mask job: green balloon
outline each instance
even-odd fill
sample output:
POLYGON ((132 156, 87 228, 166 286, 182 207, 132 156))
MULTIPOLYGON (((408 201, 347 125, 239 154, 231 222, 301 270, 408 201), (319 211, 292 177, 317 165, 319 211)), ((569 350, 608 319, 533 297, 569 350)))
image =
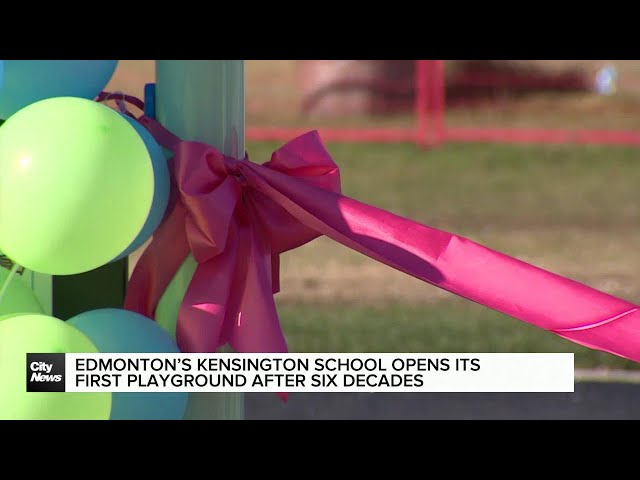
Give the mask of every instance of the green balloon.
POLYGON ((97 353, 97 349, 89 339, 80 331, 63 321, 46 315, 28 314, 24 315, 7 315, 0 318, 0 420, 106 420, 110 418, 112 394, 108 392, 26 392, 26 353, 97 353))
POLYGON ((154 175, 151 159, 144 141, 129 122, 115 110, 94 101, 71 97, 56 97, 36 102, 16 112, 0 127, 0 249, 17 263, 33 271, 53 275, 67 275, 83 273, 109 263, 130 245, 144 226, 151 208, 154 191, 154 175))
MULTIPOLYGON (((26 313, 35 313, 44 314, 43 309, 33 292, 19 275, 14 275, 9 284, 2 298, 0 298, 0 316, 11 314, 26 313)), ((10 271, 4 268, 0 268, 0 290, 11 273, 10 271)))
POLYGON ((175 339, 178 314, 181 303, 197 267, 197 263, 192 255, 189 255, 183 263, 178 271, 166 289, 158 303, 155 313, 155 319, 159 325, 175 339))

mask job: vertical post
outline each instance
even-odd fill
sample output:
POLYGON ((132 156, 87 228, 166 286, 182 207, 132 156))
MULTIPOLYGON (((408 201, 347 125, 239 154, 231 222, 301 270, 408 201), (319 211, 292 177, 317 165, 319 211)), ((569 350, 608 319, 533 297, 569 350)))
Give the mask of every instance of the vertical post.
POLYGON ((435 60, 433 64, 433 78, 432 82, 433 94, 432 98, 433 106, 435 134, 435 144, 440 145, 445 139, 445 110, 446 84, 445 77, 444 60, 435 60))
POLYGON ((123 308, 128 278, 128 259, 125 258, 86 273, 66 276, 52 276, 23 269, 19 273, 23 280, 31 287, 43 308, 45 314, 53 316, 62 320, 67 320, 76 315, 89 311, 104 308, 123 308))
MULTIPOLYGON (((245 107, 244 90, 244 61, 238 60, 229 61, 215 60, 156 60, 156 117, 159 122, 181 138, 188 140, 206 142, 229 156, 242 157, 245 151, 244 140, 245 107)), ((186 419, 242 419, 244 415, 244 395, 237 393, 191 393, 186 415, 186 419)), ((174 283, 182 285, 182 290, 186 290, 193 272, 194 260, 190 257, 176 275, 185 277, 174 283)))
POLYGON ((426 147, 429 142, 428 133, 429 135, 429 123, 430 101, 429 94, 430 88, 429 84, 430 76, 429 74, 430 60, 416 60, 415 95, 415 107, 417 119, 416 134, 417 132, 417 143, 419 147, 426 147))
MULTIPOLYGON (((83 274, 51 277, 52 295, 52 315, 65 321, 74 316, 87 311, 104 308, 123 308, 128 278, 128 259, 125 258, 83 274)), ((35 292, 44 291, 47 284, 47 277, 36 273, 33 286, 35 292)))

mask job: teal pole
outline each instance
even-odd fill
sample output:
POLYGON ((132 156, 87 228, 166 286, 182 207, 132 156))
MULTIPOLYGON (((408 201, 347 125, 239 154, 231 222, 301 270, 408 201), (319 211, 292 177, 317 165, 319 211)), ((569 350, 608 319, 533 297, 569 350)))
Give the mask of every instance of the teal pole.
MULTIPOLYGON (((159 122, 182 139, 202 142, 212 145, 227 155, 241 158, 244 154, 245 101, 244 60, 156 60, 156 117, 159 122)), ((185 419, 244 419, 244 395, 240 393, 191 393, 185 419)), ((179 298, 183 297, 195 269, 195 261, 190 255, 169 287, 179 291, 179 298)), ((172 306, 177 314, 177 306, 172 306)))

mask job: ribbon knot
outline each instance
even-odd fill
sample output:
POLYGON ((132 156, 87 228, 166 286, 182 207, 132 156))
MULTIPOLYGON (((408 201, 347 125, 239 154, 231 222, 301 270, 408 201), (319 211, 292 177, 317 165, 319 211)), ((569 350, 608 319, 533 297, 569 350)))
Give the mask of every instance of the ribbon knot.
MULTIPOLYGON (((187 352, 212 352, 228 342, 236 351, 265 352, 287 352, 286 343, 280 327, 273 296, 279 289, 279 254, 302 245, 320 236, 319 232, 302 223, 270 196, 267 178, 284 178, 307 187, 336 192, 340 190, 338 168, 321 144, 316 132, 312 132, 286 145, 274 153, 270 161, 260 165, 250 162, 247 156, 240 160, 223 154, 206 143, 185 141, 165 142, 173 151, 174 178, 178 201, 154 235, 153 240, 139 261, 132 276, 127 295, 126 308, 154 317, 157 302, 189 253, 195 258, 197 267, 181 304, 177 321, 176 338, 181 350, 187 352), (306 153, 310 148, 316 153, 311 156, 306 153)), ((164 134, 155 123, 146 121, 145 125, 160 141, 164 134)))
POLYGON ((248 155, 243 160, 239 160, 229 156, 224 155, 223 161, 225 170, 228 174, 237 178, 243 186, 246 186, 247 184, 246 180, 242 172, 242 164, 249 162, 248 155))

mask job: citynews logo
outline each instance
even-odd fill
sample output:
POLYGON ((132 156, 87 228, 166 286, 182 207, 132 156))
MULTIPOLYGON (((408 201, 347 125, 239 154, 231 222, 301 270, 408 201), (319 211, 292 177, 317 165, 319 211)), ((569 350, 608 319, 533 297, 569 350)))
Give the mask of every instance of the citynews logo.
POLYGON ((27 376, 26 380, 27 392, 65 392, 65 353, 27 353, 27 376))

